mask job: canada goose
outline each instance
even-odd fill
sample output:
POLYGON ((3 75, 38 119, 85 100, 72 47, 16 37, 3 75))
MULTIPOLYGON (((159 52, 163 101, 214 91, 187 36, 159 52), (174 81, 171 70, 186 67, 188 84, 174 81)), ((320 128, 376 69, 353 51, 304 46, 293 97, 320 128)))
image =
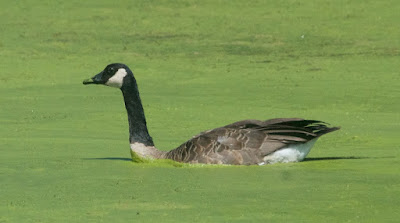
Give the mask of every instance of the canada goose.
POLYGON ((132 72, 125 64, 115 63, 109 65, 102 71, 90 79, 84 80, 82 84, 101 84, 121 89, 123 95, 128 116, 130 146, 132 158, 147 159, 171 159, 175 161, 187 163, 222 164, 245 165, 252 165, 256 164, 261 165, 282 162, 298 162, 303 160, 307 155, 317 139, 321 136, 325 134, 339 129, 339 127, 328 127, 324 122, 313 120, 307 120, 296 118, 280 118, 263 121, 255 120, 245 120, 221 127, 203 132, 193 137, 181 145, 177 148, 167 152, 158 150, 154 145, 152 138, 149 134, 147 129, 145 117, 136 81, 132 72))

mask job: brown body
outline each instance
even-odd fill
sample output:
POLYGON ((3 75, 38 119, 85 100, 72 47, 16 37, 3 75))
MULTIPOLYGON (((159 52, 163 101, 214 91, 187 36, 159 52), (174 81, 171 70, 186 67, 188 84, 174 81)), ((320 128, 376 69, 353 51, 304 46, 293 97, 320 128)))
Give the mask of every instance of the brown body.
POLYGON ((221 164, 246 165, 250 165, 263 163, 265 157, 272 153, 289 145, 306 143, 326 133, 340 129, 337 127, 329 128, 323 123, 318 121, 298 119, 294 118, 292 119, 274 119, 265 121, 251 120, 240 121, 226 126, 207 131, 195 136, 177 148, 168 152, 162 154, 162 158, 172 159, 179 162, 192 163, 221 164))

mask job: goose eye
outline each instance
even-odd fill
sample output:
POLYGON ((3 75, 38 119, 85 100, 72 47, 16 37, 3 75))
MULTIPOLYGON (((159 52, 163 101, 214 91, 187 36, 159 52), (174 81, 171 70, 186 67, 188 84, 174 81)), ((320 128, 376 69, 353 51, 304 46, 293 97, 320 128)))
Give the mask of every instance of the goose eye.
POLYGON ((108 68, 108 72, 109 74, 113 74, 115 70, 113 67, 109 67, 111 68, 108 68))

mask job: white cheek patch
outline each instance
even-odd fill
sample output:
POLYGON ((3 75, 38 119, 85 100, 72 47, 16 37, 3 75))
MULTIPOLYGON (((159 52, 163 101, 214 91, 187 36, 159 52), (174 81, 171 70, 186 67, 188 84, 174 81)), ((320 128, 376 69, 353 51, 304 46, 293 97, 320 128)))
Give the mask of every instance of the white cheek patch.
POLYGON ((108 80, 105 84, 112 87, 121 88, 123 84, 123 80, 124 78, 127 74, 126 70, 124 68, 120 68, 112 77, 108 79, 108 80))

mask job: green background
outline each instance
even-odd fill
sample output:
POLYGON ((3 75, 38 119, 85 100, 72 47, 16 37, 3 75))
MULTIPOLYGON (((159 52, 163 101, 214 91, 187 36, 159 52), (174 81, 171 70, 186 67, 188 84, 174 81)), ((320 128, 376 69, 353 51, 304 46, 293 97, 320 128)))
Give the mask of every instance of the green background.
POLYGON ((347 0, 327 1, 318 0, 260 1, 219 0, 111 1, 33 1, 0 1, 0 222, 314 222, 398 222, 400 217, 399 97, 400 39, 400 1, 351 1, 347 0), (92 76, 112 62, 123 62, 132 68, 138 82, 150 132, 158 148, 168 150, 176 147, 197 133, 244 119, 266 119, 280 117, 300 117, 325 121, 343 129, 320 138, 305 162, 251 167, 185 166, 180 167, 167 163, 135 164, 130 161, 127 118, 121 94, 118 90, 99 86, 82 86, 82 80, 92 76))

